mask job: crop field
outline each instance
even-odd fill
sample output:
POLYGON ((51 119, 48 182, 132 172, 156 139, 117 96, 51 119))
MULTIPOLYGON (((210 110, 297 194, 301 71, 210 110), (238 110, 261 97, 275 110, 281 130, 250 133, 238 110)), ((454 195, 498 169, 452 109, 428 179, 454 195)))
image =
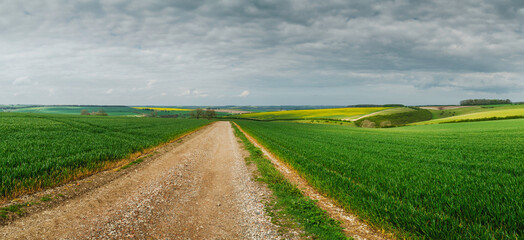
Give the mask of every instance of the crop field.
POLYGON ((147 113, 147 111, 143 111, 141 110, 123 106, 107 107, 93 107, 71 106, 49 106, 31 107, 27 107, 19 106, 18 108, 14 109, 5 110, 5 111, 22 113, 35 113, 58 114, 69 114, 80 115, 81 111, 85 109, 89 112, 95 112, 101 109, 105 111, 109 116, 126 116, 139 115, 147 113))
POLYGON ((96 171, 102 168, 109 162, 127 157, 134 153, 160 144, 209 123, 207 120, 140 118, 80 116, 39 114, 8 113, 0 113, 0 198, 12 196, 29 191, 52 186, 65 182, 85 173, 96 171))
POLYGON ((392 108, 380 111, 373 113, 373 116, 387 115, 403 113, 414 111, 412 108, 404 107, 399 107, 395 108, 392 108))
POLYGON ((413 123, 412 125, 416 125, 435 124, 446 122, 464 120, 469 119, 471 120, 497 117, 501 118, 515 116, 524 116, 524 107, 515 107, 511 108, 501 108, 485 109, 484 111, 480 111, 471 113, 467 113, 459 115, 444 118, 440 118, 422 122, 413 123))
POLYGON ((343 207, 365 219, 373 225, 394 232, 400 237, 440 239, 520 239, 524 237, 524 162, 524 119, 417 126, 382 129, 367 129, 338 126, 279 122, 235 121, 246 131, 255 137, 278 157, 292 166, 315 187, 340 203, 343 207))
POLYGON ((494 105, 472 106, 466 106, 458 108, 451 109, 439 110, 430 109, 433 115, 433 119, 445 118, 463 115, 468 114, 484 112, 503 110, 517 110, 519 109, 524 111, 524 105, 520 104, 521 105, 511 105, 508 104, 504 105, 494 105))
POLYGON ((145 110, 149 110, 164 111, 192 111, 192 109, 173 108, 168 108, 152 107, 131 107, 135 109, 145 110))
POLYGON ((323 109, 301 110, 280 111, 274 112, 264 112, 236 115, 235 118, 253 119, 260 120, 289 120, 312 119, 344 119, 363 115, 382 110, 389 109, 388 107, 374 107, 360 108, 357 107, 353 108, 341 108, 323 109))

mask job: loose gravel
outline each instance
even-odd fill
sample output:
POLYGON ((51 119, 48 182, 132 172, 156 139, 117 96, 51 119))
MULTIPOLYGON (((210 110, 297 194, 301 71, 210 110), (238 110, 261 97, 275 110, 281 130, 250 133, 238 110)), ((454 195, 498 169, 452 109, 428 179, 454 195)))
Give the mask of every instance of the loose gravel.
POLYGON ((133 167, 125 174, 105 184, 52 208, 29 215, 0 228, 0 239, 279 239, 276 226, 271 223, 271 219, 265 214, 263 202, 270 197, 270 192, 257 182, 252 181, 250 171, 246 166, 240 146, 228 122, 217 122, 192 135, 174 147, 168 145, 151 160, 133 167))

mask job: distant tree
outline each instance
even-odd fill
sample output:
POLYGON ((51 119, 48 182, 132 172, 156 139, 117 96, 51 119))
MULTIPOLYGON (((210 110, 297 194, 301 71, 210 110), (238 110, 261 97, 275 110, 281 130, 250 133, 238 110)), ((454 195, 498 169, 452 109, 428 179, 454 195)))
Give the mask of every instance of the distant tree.
POLYGON ((204 118, 205 116, 205 110, 201 108, 198 108, 196 109, 190 113, 190 117, 192 118, 201 119, 199 118, 204 118))
POLYGON ((207 118, 209 120, 216 117, 216 114, 215 110, 211 109, 212 108, 207 108, 205 112, 205 118, 207 118))
POLYGON ((151 117, 158 117, 158 112, 156 111, 151 111, 148 116, 151 117))
POLYGON ((402 104, 384 104, 383 107, 404 107, 404 105, 402 104))
POLYGON ((103 109, 99 109, 97 113, 96 111, 93 115, 100 116, 108 116, 108 115, 103 109))
POLYGON ((361 127, 366 128, 375 128, 376 123, 368 120, 364 120, 361 124, 361 127))
POLYGON ((84 109, 82 110, 81 111, 80 115, 89 115, 91 114, 87 111, 89 110, 84 109))
POLYGON ((506 104, 510 104, 512 103, 511 100, 507 99, 469 99, 465 100, 460 101, 460 105, 464 106, 479 105, 489 105, 506 104))
POLYGON ((382 128, 391 127, 392 125, 391 121, 383 121, 381 122, 380 123, 380 127, 382 128))

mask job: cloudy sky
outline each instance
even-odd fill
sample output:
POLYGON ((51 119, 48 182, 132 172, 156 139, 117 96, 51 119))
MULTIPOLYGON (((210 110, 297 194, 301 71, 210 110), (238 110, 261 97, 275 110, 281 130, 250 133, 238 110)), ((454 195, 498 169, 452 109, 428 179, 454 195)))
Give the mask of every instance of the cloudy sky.
POLYGON ((363 103, 444 104, 457 104, 459 100, 469 98, 501 98, 524 102, 524 0, 447 0, 435 1, 401 0, 397 1, 303 0, 182 0, 178 1, 156 0, 84 0, 72 1, 60 0, 34 1, 0 0, 0 104, 68 104, 187 105, 342 105, 363 103))

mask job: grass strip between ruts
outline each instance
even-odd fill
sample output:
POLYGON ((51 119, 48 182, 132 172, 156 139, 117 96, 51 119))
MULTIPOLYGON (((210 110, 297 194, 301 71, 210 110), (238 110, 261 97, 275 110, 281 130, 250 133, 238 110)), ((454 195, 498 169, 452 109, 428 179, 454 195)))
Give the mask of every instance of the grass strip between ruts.
POLYGON ((273 218, 272 221, 277 223, 282 222, 277 218, 289 217, 291 221, 296 222, 305 233, 315 239, 347 239, 343 232, 339 222, 329 217, 326 212, 318 207, 313 200, 303 195, 301 191, 287 180, 273 165, 270 160, 266 159, 263 155, 262 151, 251 143, 241 131, 232 123, 236 135, 242 140, 245 148, 251 154, 246 159, 247 163, 255 163, 260 174, 258 180, 265 183, 272 192, 274 196, 274 200, 269 205, 269 215, 273 218))

